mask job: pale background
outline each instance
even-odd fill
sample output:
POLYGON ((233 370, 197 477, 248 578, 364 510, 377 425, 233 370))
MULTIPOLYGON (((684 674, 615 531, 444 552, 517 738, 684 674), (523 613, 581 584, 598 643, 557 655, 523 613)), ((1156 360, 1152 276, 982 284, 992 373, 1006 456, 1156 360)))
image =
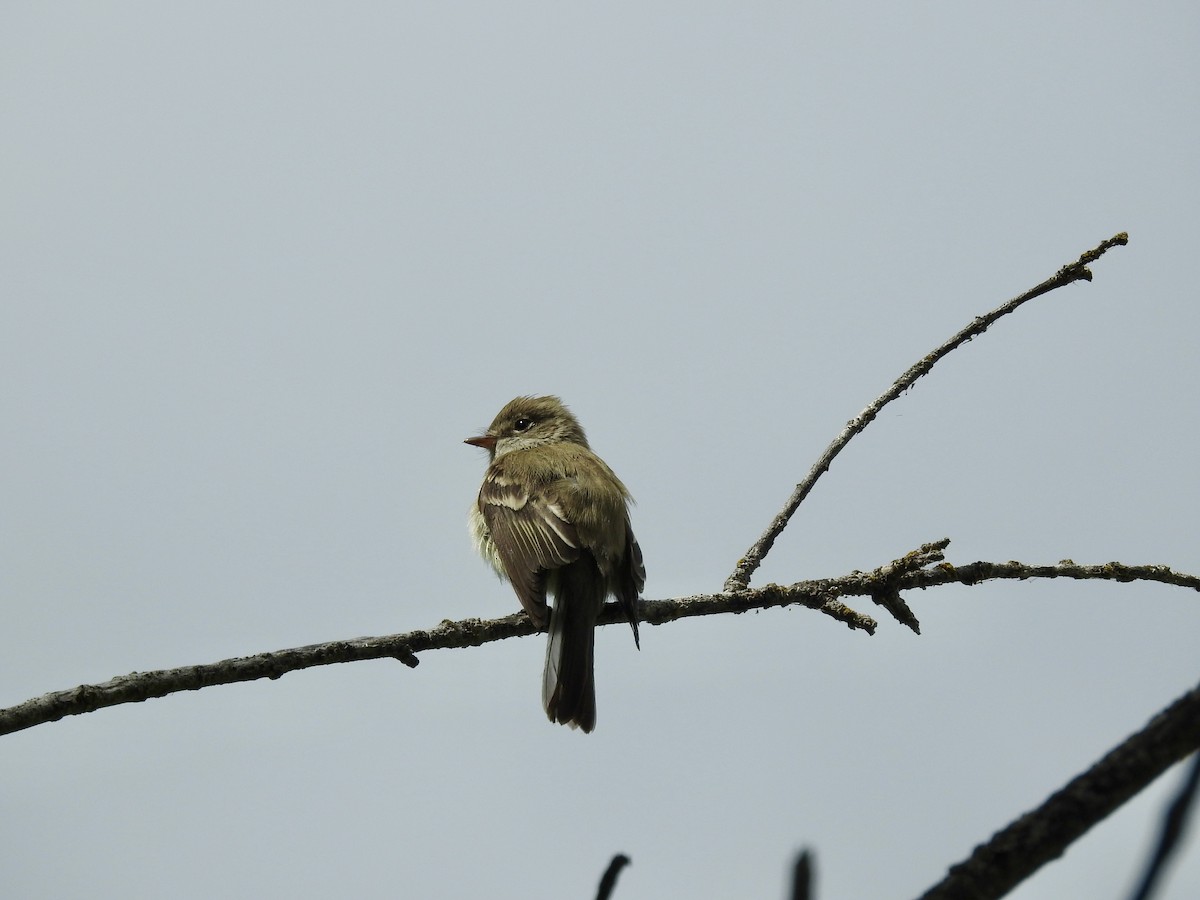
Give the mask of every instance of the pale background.
MULTIPOLYGON (((1194 3, 668 3, 7 3, 0 7, 0 408, 4 430, 0 484, 0 705, 119 674, 516 611, 516 599, 471 552, 464 524, 485 456, 462 443, 516 393, 560 393, 581 417, 597 449, 633 489, 651 599, 715 590, 831 437, 912 362, 960 327, 1121 229, 1133 240, 1095 265, 1096 279, 1041 299, 947 359, 852 445, 820 483, 754 583, 786 582, 874 567, 939 536, 953 537, 949 559, 1161 563, 1200 573, 1195 259, 1200 238, 1200 13, 1194 3)), ((0 895, 7 897, 588 897, 613 852, 630 854, 616 897, 782 897, 795 849, 816 849, 820 898, 912 898, 997 829, 1056 789, 1198 680, 1200 599, 1156 585, 1004 583, 910 595, 923 636, 886 621, 872 638, 802 608, 644 628, 640 655, 623 626, 597 636, 599 728, 590 737, 549 725, 539 707, 541 639, 424 655, 415 672, 391 661, 339 666, 102 711, 0 738, 0 895)), ((1128 895, 1177 770, 1013 894, 1021 899, 1128 895)), ((1200 896, 1200 841, 1194 836, 1163 897, 1200 896)))

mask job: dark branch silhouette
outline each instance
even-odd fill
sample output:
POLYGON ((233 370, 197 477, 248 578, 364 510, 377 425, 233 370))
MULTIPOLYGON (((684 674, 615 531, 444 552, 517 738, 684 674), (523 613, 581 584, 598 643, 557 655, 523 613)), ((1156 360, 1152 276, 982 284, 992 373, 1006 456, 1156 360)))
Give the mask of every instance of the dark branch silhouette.
POLYGON ((1027 813, 974 850, 967 860, 950 868, 948 876, 921 896, 921 900, 984 900, 1001 897, 1045 864, 1061 856, 1068 846, 1152 782, 1168 768, 1200 748, 1200 687, 1188 692, 1156 716, 1142 730, 1117 746, 1089 769, 1046 800, 1038 809, 1027 813))
POLYGON ((791 900, 814 900, 815 896, 814 881, 814 860, 812 852, 808 849, 798 852, 793 868, 791 900))
POLYGON ((599 884, 597 894, 597 900, 609 900, 614 889, 621 870, 630 863, 630 858, 623 854, 617 854, 613 858, 603 875, 599 884))
POLYGON ((1133 900, 1150 900, 1171 856, 1177 848, 1186 830, 1188 817, 1200 785, 1200 753, 1195 753, 1183 785, 1171 803, 1164 818, 1158 843, 1139 885, 1133 896, 1133 900))

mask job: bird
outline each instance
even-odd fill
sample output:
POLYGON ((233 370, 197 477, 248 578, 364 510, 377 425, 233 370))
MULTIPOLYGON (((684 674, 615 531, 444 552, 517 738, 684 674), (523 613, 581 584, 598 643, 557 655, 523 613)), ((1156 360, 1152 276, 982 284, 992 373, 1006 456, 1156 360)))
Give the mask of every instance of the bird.
POLYGON ((580 422, 557 396, 517 396, 501 409, 485 432, 464 442, 489 451, 489 462, 479 494, 469 513, 469 527, 476 550, 513 589, 524 611, 540 630, 548 630, 542 701, 549 720, 589 733, 595 728, 596 714, 593 659, 595 623, 607 596, 615 596, 629 621, 639 650, 638 603, 646 579, 642 552, 630 525, 631 494, 607 464, 592 451, 580 422), (554 600, 552 610, 547 604, 548 591, 554 600))

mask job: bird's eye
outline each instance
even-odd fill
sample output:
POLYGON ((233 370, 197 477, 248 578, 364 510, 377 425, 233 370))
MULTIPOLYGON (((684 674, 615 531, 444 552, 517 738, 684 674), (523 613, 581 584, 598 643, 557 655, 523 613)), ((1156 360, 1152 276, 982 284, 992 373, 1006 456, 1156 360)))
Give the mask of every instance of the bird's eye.
POLYGON ((533 420, 527 417, 519 417, 514 424, 514 429, 518 432, 523 432, 529 429, 533 424, 533 420))

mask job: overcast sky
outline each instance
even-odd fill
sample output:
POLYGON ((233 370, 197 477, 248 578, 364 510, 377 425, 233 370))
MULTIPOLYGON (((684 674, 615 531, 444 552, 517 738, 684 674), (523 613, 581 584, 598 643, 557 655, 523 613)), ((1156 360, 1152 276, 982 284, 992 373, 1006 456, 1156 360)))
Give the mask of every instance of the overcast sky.
MULTIPOLYGON (((0 706, 121 674, 517 611, 517 599, 472 552, 465 524, 487 457, 463 443, 517 393, 559 393, 638 500, 632 520, 646 557, 648 599, 716 590, 840 427, 946 336, 1122 229, 1132 240, 1094 265, 1095 278, 1040 299, 950 356, 851 445, 816 487, 754 581, 784 583, 872 568, 945 535, 951 560, 1162 563, 1197 574, 1199 309, 1194 268, 1200 237, 1200 13, 1194 3, 623 3, 207 3, 11 2, 0 5, 0 417, 0 706)), ((624 625, 597 634, 598 729, 588 736, 548 723, 540 707, 541 637, 424 655, 414 671, 391 660, 343 665, 100 711, 0 738, 0 895, 7 897, 588 897, 613 853, 630 855, 616 898, 783 897, 794 851, 816 850, 820 898, 913 898, 996 830, 1038 803, 1198 681, 1200 599, 1164 585, 1034 582, 933 590, 909 596, 923 635, 884 620, 873 638, 803 608, 644 627, 640 654, 624 625)), ((1177 769, 1012 894, 1021 900, 1128 895, 1177 769)), ((1200 896, 1200 840, 1194 834, 1163 898, 1200 896)))

